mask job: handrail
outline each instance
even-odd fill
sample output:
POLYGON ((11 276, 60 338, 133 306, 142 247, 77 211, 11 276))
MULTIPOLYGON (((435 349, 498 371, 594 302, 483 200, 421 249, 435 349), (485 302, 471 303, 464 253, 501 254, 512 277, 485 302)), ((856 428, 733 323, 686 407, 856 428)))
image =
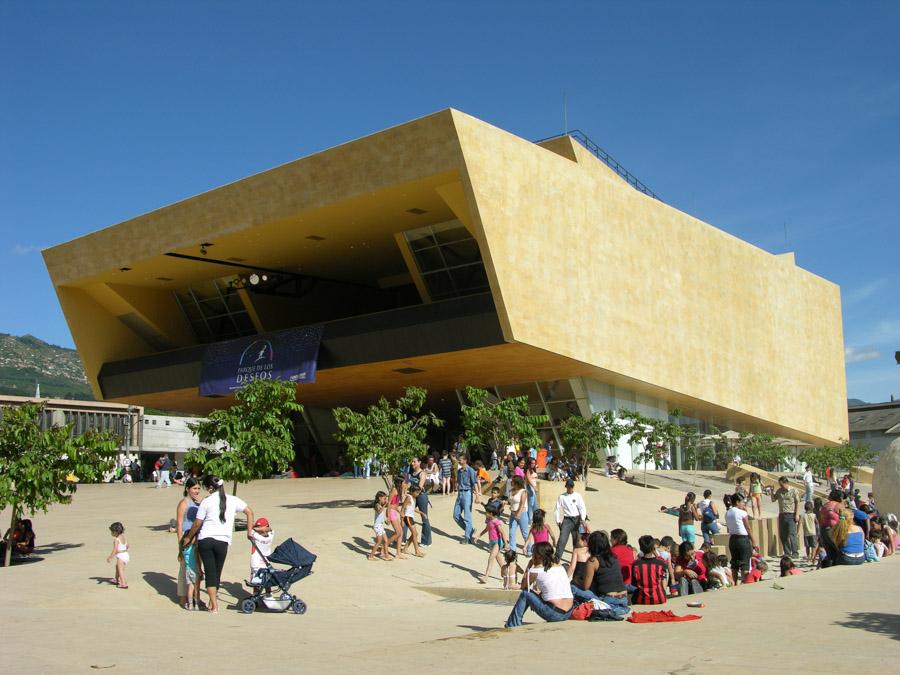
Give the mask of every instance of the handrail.
POLYGON ((630 185, 637 190, 649 196, 661 201, 659 197, 652 191, 641 181, 626 169, 607 152, 589 138, 584 132, 576 129, 563 134, 559 134, 535 141, 538 144, 551 140, 564 137, 569 136, 577 140, 588 150, 602 161, 613 170, 630 185))

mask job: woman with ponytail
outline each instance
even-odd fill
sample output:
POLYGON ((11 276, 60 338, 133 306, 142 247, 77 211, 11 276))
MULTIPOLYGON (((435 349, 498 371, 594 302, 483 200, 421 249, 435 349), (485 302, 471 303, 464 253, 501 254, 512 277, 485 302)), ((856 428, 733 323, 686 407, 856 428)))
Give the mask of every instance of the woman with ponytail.
POLYGON ((505 624, 506 628, 521 626, 526 609, 530 609, 546 621, 551 622, 568 620, 571 616, 574 608, 573 595, 566 570, 560 566, 552 545, 547 542, 541 542, 534 545, 532 557, 526 570, 521 586, 522 590, 516 603, 505 624))
POLYGON ((235 514, 241 512, 246 514, 248 524, 247 537, 251 540, 252 528, 248 525, 254 522, 253 512, 245 502, 236 496, 226 494, 223 479, 213 476, 206 476, 203 482, 210 494, 199 505, 194 522, 186 536, 187 543, 192 541, 196 535, 198 539, 198 552, 203 565, 209 601, 208 611, 217 613, 217 593, 228 549, 232 539, 235 514))

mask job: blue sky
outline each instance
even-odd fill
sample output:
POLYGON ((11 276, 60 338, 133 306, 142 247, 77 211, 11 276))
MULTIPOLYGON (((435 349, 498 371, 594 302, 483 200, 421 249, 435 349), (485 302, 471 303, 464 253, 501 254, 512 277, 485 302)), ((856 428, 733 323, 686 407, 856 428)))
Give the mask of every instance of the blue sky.
POLYGON ((38 250, 298 157, 446 107, 456 107, 530 140, 563 131, 563 95, 567 97, 569 126, 583 130, 671 204, 771 252, 795 251, 799 265, 842 286, 849 396, 874 401, 900 395, 900 370, 892 355, 900 346, 898 236, 900 221, 900 2, 832 2, 426 3, 40 2, 0 0, 0 258, 5 272, 0 297, 0 332, 34 335, 59 345, 73 345, 38 250))

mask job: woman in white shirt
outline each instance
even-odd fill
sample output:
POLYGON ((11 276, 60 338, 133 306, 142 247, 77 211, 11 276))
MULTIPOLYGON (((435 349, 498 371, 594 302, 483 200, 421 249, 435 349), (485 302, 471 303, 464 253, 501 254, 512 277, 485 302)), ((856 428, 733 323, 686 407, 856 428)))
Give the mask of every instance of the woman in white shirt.
POLYGON ((726 522, 729 539, 729 550, 731 557, 731 567, 735 585, 739 584, 750 570, 750 562, 752 551, 757 546, 750 527, 748 513, 743 509, 745 502, 745 497, 739 493, 732 495, 731 506, 726 513, 726 522))
POLYGON ((198 554, 202 561, 209 601, 209 612, 217 613, 217 594, 221 576, 234 528, 235 513, 242 512, 246 514, 248 523, 247 536, 252 542, 253 529, 249 525, 254 522, 253 512, 245 502, 236 496, 226 495, 223 479, 213 476, 207 476, 203 482, 210 494, 199 505, 193 524, 186 536, 188 542, 198 537, 198 554))
POLYGON ((525 572, 521 586, 522 590, 516 603, 506 622, 505 627, 521 626, 525 611, 529 608, 548 622, 564 621, 570 618, 575 605, 568 576, 564 568, 559 565, 553 548, 548 542, 541 542, 534 545, 532 557, 525 572))

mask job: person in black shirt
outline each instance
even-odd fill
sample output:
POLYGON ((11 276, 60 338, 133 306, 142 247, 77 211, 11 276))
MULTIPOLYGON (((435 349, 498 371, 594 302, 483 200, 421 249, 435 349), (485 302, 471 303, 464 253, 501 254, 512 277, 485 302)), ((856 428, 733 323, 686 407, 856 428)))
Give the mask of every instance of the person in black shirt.
POLYGON ((666 600, 663 584, 667 569, 666 564, 657 557, 653 537, 649 535, 645 535, 639 538, 639 546, 642 556, 632 564, 632 584, 637 587, 633 597, 633 603, 649 605, 664 604, 666 600))

